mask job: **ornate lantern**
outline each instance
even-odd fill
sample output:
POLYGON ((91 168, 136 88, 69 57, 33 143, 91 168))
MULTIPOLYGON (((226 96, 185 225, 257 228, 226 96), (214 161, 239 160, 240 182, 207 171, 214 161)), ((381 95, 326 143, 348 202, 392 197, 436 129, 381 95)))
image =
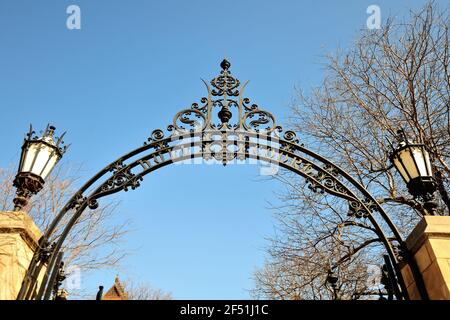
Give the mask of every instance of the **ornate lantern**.
POLYGON ((34 132, 30 124, 30 130, 25 139, 22 147, 22 151, 18 171, 13 184, 17 188, 16 192, 16 196, 13 202, 15 206, 15 211, 19 211, 27 204, 30 197, 38 193, 43 187, 46 178, 58 162, 62 157, 68 146, 61 146, 65 143, 61 140, 65 134, 64 132, 60 138, 54 137, 55 126, 48 125, 41 137, 33 136, 34 132))
POLYGON ((437 205, 434 201, 434 193, 436 190, 436 183, 433 174, 433 169, 431 164, 430 153, 425 145, 421 143, 411 143, 407 138, 403 130, 398 130, 398 147, 394 149, 390 156, 391 161, 404 180, 410 193, 416 198, 420 198, 425 202, 424 207, 430 214, 434 214, 434 211, 437 205))

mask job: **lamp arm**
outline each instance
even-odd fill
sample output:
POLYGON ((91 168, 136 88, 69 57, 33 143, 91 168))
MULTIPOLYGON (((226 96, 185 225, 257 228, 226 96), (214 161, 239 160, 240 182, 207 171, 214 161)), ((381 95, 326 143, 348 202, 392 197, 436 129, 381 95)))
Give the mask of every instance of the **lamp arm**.
MULTIPOLYGON (((351 257, 361 250, 374 243, 381 242, 381 239, 377 238, 373 238, 368 240, 367 240, 357 247, 352 248, 351 252, 348 253, 341 257, 340 258, 331 268, 333 270, 350 259, 351 257)), ((394 238, 389 238, 389 240, 394 240, 394 238)))
POLYGON ((416 200, 412 198, 409 199, 402 196, 400 197, 387 198, 377 199, 378 204, 379 203, 382 204, 386 203, 391 202, 408 205, 413 208, 420 211, 422 210, 422 205, 416 200))

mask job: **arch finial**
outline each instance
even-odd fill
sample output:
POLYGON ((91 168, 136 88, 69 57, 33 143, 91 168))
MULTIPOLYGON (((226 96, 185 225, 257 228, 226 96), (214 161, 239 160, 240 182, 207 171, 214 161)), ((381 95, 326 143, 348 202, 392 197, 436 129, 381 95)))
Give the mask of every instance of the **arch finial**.
POLYGON ((176 130, 178 132, 201 130, 231 130, 235 131, 240 130, 258 132, 264 132, 277 134, 282 132, 282 128, 276 124, 276 118, 269 112, 261 109, 255 104, 251 104, 250 99, 242 97, 247 81, 242 87, 239 79, 233 76, 230 70, 231 64, 225 57, 220 64, 222 71, 210 81, 211 87, 204 81, 208 91, 208 96, 201 99, 202 106, 197 103, 192 104, 190 109, 184 109, 177 113, 174 118, 172 124, 168 126, 168 131, 176 130))
POLYGON ((229 69, 231 65, 229 61, 225 58, 224 58, 222 62, 220 64, 221 68, 225 71, 229 69))

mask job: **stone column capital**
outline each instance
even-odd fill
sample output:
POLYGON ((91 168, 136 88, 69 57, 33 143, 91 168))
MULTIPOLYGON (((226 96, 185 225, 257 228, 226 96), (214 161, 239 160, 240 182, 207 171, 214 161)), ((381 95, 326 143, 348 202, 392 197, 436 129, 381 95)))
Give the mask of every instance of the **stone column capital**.
POLYGON ((14 234, 19 234, 25 243, 29 246, 31 250, 35 250, 38 244, 40 238, 42 237, 42 233, 31 218, 26 212, 22 211, 2 211, 0 214, 0 234, 7 234, 9 233, 14 234))
POLYGON ((12 300, 16 298, 31 260, 37 247, 42 234, 31 218, 26 212, 20 211, 0 211, 0 300, 12 300))
MULTIPOLYGON (((405 241, 408 249, 416 261, 419 271, 422 275, 423 280, 430 299, 439 299, 450 300, 450 216, 424 216, 405 241)), ((405 265, 401 266, 403 275, 410 295, 413 299, 417 298, 417 289, 413 280, 409 266, 405 265)))

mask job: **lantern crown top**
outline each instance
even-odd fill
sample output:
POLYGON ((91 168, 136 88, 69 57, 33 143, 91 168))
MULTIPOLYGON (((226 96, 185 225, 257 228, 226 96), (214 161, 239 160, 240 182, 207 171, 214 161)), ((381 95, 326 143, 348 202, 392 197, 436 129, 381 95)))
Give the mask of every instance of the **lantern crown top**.
POLYGON ((43 140, 53 145, 56 145, 55 138, 54 140, 54 135, 56 127, 53 127, 55 126, 48 124, 42 136, 42 140, 43 140))
POLYGON ((410 143, 409 142, 407 137, 403 129, 399 129, 398 131, 397 129, 397 134, 396 139, 399 147, 403 147, 410 143))
POLYGON ((43 142, 53 147, 59 151, 60 155, 64 154, 70 145, 64 145, 63 139, 66 133, 65 131, 60 137, 56 137, 55 134, 56 127, 54 125, 48 124, 46 128, 42 133, 42 137, 38 137, 33 129, 30 123, 30 128, 27 134, 25 139, 25 143, 36 142, 43 142))
POLYGON ((395 153, 407 147, 422 147, 426 149, 426 151, 430 152, 429 148, 419 139, 419 141, 414 141, 410 139, 404 130, 405 129, 398 129, 394 138, 394 142, 391 142, 388 138, 388 143, 389 143, 392 149, 391 156, 395 153))

